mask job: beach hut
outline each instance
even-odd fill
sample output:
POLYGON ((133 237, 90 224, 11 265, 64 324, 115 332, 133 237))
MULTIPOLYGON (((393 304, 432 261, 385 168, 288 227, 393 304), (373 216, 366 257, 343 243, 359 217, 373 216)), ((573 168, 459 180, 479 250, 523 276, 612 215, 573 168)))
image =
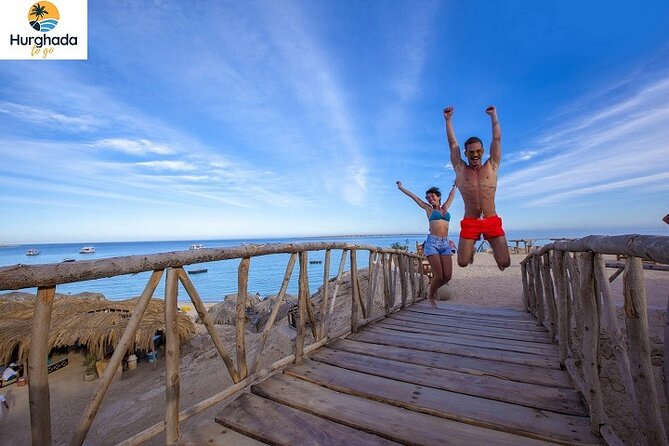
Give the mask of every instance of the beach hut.
MULTIPOLYGON (((82 295, 67 295, 57 294, 54 300, 49 333, 48 344, 49 349, 83 345, 97 358, 102 358, 109 348, 116 348, 137 303, 137 299, 114 301, 82 295)), ((14 358, 22 362, 27 359, 30 342, 35 295, 26 293, 11 293, 0 297, 0 365, 14 358)), ((136 349, 152 350, 153 337, 157 331, 165 331, 164 300, 151 300, 140 323, 133 342, 129 347, 130 354, 136 349)), ((177 323, 180 340, 184 342, 194 334, 195 329, 193 323, 185 314, 179 313, 177 323)))

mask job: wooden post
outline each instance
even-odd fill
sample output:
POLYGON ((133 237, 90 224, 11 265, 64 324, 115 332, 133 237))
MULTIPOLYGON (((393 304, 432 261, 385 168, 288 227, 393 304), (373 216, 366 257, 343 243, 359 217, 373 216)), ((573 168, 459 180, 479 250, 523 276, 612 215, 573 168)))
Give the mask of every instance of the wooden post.
POLYGON ((331 302, 330 303, 330 307, 328 311, 326 319, 327 323, 325 330, 325 334, 329 336, 329 330, 331 323, 334 311, 335 304, 337 299, 338 291, 342 281, 343 275, 346 259, 346 250, 342 250, 342 253, 339 267, 331 302))
POLYGON ((351 302, 351 333, 358 333, 358 303, 360 300, 359 295, 358 280, 358 276, 356 258, 356 248, 350 250, 351 274, 351 287, 352 291, 351 302))
POLYGON ((398 258, 398 264, 400 277, 401 295, 401 308, 405 308, 406 306, 408 294, 406 275, 406 258, 402 255, 398 255, 397 260, 398 258))
POLYGON ((245 340, 246 304, 248 289, 248 280, 250 264, 250 257, 244 257, 240 262, 238 269, 238 288, 235 325, 236 329, 236 345, 237 365, 239 373, 241 379, 245 379, 248 375, 246 355, 245 340))
POLYGON ((55 287, 38 287, 35 303, 32 324, 30 349, 28 353, 29 399, 32 445, 52 445, 52 439, 50 409, 50 396, 46 358, 49 352, 49 331, 55 291, 55 287))
POLYGON ((380 254, 379 252, 374 252, 373 272, 370 273, 371 288, 370 292, 371 298, 368 298, 368 305, 367 309, 370 316, 373 312, 374 304, 374 298, 376 294, 377 285, 378 277, 378 272, 380 268, 380 263, 381 263, 379 258, 380 254))
MULTIPOLYGON (((284 300, 288 284, 289 284, 297 257, 297 253, 292 253, 289 259, 280 290, 269 318, 264 328, 258 343, 255 356, 250 371, 251 374, 255 373, 260 360, 261 355, 265 345, 266 340, 275 321, 279 310, 284 300)), ((326 263, 329 263, 329 250, 326 256, 326 263)), ((325 324, 325 317, 322 323, 325 324)))
POLYGON ((97 386, 81 419, 78 427, 70 443, 73 446, 79 446, 83 444, 91 425, 93 422, 114 375, 127 351, 130 344, 134 341, 135 335, 147 307, 155 290, 163 275, 163 270, 158 270, 153 272, 142 293, 135 307, 126 327, 107 367, 97 386))
POLYGON ((544 325, 545 320, 543 291, 542 288, 540 272, 540 257, 536 255, 532 257, 532 264, 534 279, 534 283, 535 293, 537 304, 537 318, 540 325, 544 325))
MULTIPOLYGON (((306 313, 308 318, 310 322, 310 327, 314 341, 318 341, 318 330, 314 307, 313 303, 311 299, 311 294, 308 279, 308 268, 309 262, 307 261, 305 265, 307 272, 305 276, 305 284, 304 288, 306 291, 306 313)), ((305 260, 308 260, 308 252, 304 250, 305 256, 305 260)))
POLYGON ((599 323, 600 318, 598 302, 595 296, 593 268, 593 252, 585 252, 581 254, 580 267, 580 299, 583 312, 583 359, 582 363, 584 379, 587 387, 586 399, 590 408, 591 430, 593 434, 599 435, 600 426, 607 423, 602 398, 602 392, 599 377, 599 334, 600 330, 599 323))
POLYGON ((616 361, 623 384, 632 404, 632 409, 638 424, 642 424, 639 418, 638 408, 634 385, 631 373, 627 344, 619 327, 617 317, 617 311, 613 299, 609 281, 608 280, 604 262, 601 254, 596 254, 594 261, 594 265, 595 281, 601 291, 602 313, 602 319, 604 327, 608 329, 611 341, 612 348, 616 357, 616 361))
POLYGON ((410 256, 405 256, 405 260, 406 270, 408 285, 409 295, 411 298, 411 304, 413 304, 415 300, 415 295, 413 275, 413 260, 410 256))
POLYGON ((188 275, 183 268, 178 268, 177 272, 179 280, 182 284, 187 292, 199 316, 201 321, 206 328, 215 346, 227 369, 230 376, 234 383, 238 383, 241 379, 238 372, 235 368, 234 364, 223 343, 198 293, 188 275))
POLYGON ((165 444, 171 444, 179 440, 180 435, 178 418, 180 393, 179 370, 180 354, 179 350, 180 344, 177 321, 178 285, 178 277, 175 269, 168 267, 167 272, 165 295, 165 322, 166 344, 166 368, 165 372, 166 392, 165 417, 165 444))
POLYGON ((320 330, 318 340, 322 339, 326 336, 327 316, 327 312, 329 296, 329 279, 331 256, 331 250, 327 249, 325 253, 324 269, 323 276, 323 284, 322 288, 323 292, 321 304, 321 311, 320 309, 321 319, 320 330))
POLYGON ((366 301, 366 305, 365 305, 367 309, 371 309, 373 304, 373 299, 372 290, 373 284, 372 275, 374 264, 374 252, 369 250, 368 267, 368 281, 366 301))
POLYGON ((531 312, 530 306, 530 302, 528 285, 527 274, 527 267, 526 263, 521 263, 521 275, 523 290, 523 305, 526 312, 531 312))
POLYGON ((549 253, 546 253, 540 257, 538 255, 541 271, 544 294, 546 301, 546 307, 548 311, 549 333, 552 340, 555 341, 556 329, 556 316, 557 310, 555 302, 555 293, 550 268, 549 253))
POLYGON ((307 300, 309 295, 307 276, 307 267, 308 263, 307 258, 307 252, 299 252, 299 268, 298 291, 298 318, 295 351, 295 363, 299 364, 303 362, 305 338, 305 324, 307 300))
POLYGON ((397 276, 396 272, 398 267, 393 266, 393 262, 397 265, 400 261, 394 262, 394 258, 398 258, 396 254, 389 254, 389 261, 390 279, 391 302, 391 311, 395 308, 396 297, 397 291, 397 276))
POLYGON ((648 445, 667 445, 667 437, 660 411, 654 379, 653 370, 650 358, 650 348, 648 334, 647 302, 642 263, 641 259, 637 257, 628 257, 626 263, 626 269, 623 275, 623 283, 624 291, 627 335, 630 348, 629 353, 630 363, 633 381, 636 386, 637 405, 642 423, 639 427, 643 432, 648 445))
POLYGON ((572 327, 570 322, 570 328, 573 328, 573 331, 570 330, 570 344, 577 344, 579 355, 582 350, 583 317, 580 300, 580 276, 576 262, 570 253, 564 252, 565 264, 569 277, 567 292, 569 290, 571 298, 568 309, 570 317, 573 316, 574 322, 574 326, 572 327))
POLYGON ((387 317, 391 314, 390 294, 390 280, 389 255, 383 254, 382 252, 382 261, 383 277, 384 309, 387 317))
POLYGON ((567 355, 568 341, 569 321, 567 308, 568 302, 565 265, 564 264, 564 251, 553 250, 553 268, 557 297, 557 324, 558 340, 560 356, 560 367, 564 371, 567 355))
POLYGON ((417 262, 419 271, 419 300, 426 298, 425 276, 422 265, 422 260, 418 258, 417 262))

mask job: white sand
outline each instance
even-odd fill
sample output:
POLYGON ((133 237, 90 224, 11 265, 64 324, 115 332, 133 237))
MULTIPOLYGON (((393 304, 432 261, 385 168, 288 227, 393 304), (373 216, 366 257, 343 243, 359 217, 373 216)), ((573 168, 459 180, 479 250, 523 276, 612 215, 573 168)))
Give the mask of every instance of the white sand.
MULTIPOLYGON (((146 362, 140 362, 137 369, 126 373, 124 377, 113 382, 88 436, 86 444, 95 445, 115 444, 162 420, 164 416, 164 360, 161 356, 154 366, 146 362)), ((522 286, 519 263, 525 255, 512 255, 512 266, 502 273, 498 270, 490 254, 477 254, 474 264, 464 268, 454 267, 453 279, 450 284, 454 295, 452 302, 466 305, 507 307, 522 310, 522 286)), ((181 379, 181 409, 185 408, 219 392, 231 384, 227 371, 203 326, 197 324, 197 333, 189 346, 182 346, 181 379)), ((54 445, 67 444, 98 382, 88 383, 83 381, 83 355, 71 354, 68 366, 49 375, 52 415, 52 428, 54 445)), ((0 444, 30 445, 30 421, 28 407, 28 387, 12 386, 0 390, 6 397, 10 405, 9 415, 0 425, 0 444)), ((653 353, 661 356, 662 330, 666 321, 665 309, 669 287, 669 272, 647 271, 646 280, 652 327, 653 353)), ((291 353, 295 332, 284 320, 278 322, 265 348, 262 365, 267 365, 291 353)), ((347 326, 350 315, 350 299, 339 298, 337 309, 337 317, 333 324, 333 331, 347 326)), ((204 420, 212 420, 222 406, 216 406, 181 424, 181 431, 186 432, 204 420)), ((234 326, 217 325, 217 330, 234 360, 234 326)), ((616 417, 625 420, 625 404, 619 393, 608 391, 606 396, 616 402, 616 417)), ((603 365, 603 380, 612 380, 611 388, 620 390, 609 362, 603 365)), ((254 358, 254 345, 260 334, 247 332, 248 358, 254 358)), ((613 283, 615 298, 622 304, 621 278, 613 283)), ((345 296, 350 292, 350 283, 344 283, 339 291, 345 296)), ((163 444, 162 435, 147 444, 163 444)), ((363 299, 367 287, 363 285, 363 299)), ((630 434, 626 430, 621 436, 630 434)))

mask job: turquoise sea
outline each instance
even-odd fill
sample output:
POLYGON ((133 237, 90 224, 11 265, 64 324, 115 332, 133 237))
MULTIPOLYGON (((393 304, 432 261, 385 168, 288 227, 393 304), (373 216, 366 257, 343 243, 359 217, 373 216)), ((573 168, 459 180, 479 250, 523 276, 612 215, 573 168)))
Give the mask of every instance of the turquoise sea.
MULTIPOLYGON (((28 265, 58 263, 67 258, 77 261, 188 250, 191 244, 201 244, 208 248, 231 247, 247 244, 325 242, 337 242, 384 247, 389 247, 394 243, 406 244, 411 252, 415 252, 416 242, 424 242, 425 234, 404 234, 398 235, 338 236, 271 239, 201 240, 133 242, 67 243, 4 245, 0 246, 0 267, 22 264, 28 265), (78 254, 81 247, 92 245, 96 250, 94 254, 78 254), (41 255, 26 256, 27 249, 38 249, 41 255)), ((208 272, 189 275, 203 300, 210 302, 221 301, 224 296, 237 291, 237 270, 240 259, 234 259, 188 266, 186 270, 206 268, 208 272)), ((102 293, 109 299, 124 299, 140 295, 151 273, 146 273, 60 285, 56 292, 73 294, 86 291, 102 293)), ((260 293, 261 297, 276 294, 280 287, 288 260, 289 254, 278 254, 251 258, 248 290, 251 294, 260 293)), ((592 234, 605 235, 627 234, 631 231, 556 230, 552 231, 507 231, 507 239, 535 239, 538 246, 548 243, 550 238, 570 237, 577 238, 592 234)), ((315 292, 323 283, 323 264, 309 264, 309 281, 311 292, 315 292)), ((336 276, 342 252, 334 249, 331 259, 330 277, 336 276)), ((298 267, 296 263, 288 290, 292 294, 296 294, 298 267)), ((325 251, 309 252, 309 260, 324 260, 325 251)), ((358 266, 365 269, 368 264, 368 257, 362 253, 358 255, 358 266)), ((187 301, 188 297, 184 290, 179 289, 179 301, 187 301)), ((154 295, 161 298, 164 294, 164 286, 162 283, 154 295)), ((632 231, 633 233, 659 234, 651 231, 632 231)), ((0 287, 0 294, 8 291, 0 287)), ((23 291, 35 292, 34 288, 23 291)), ((452 237, 457 245, 457 237, 452 237)), ((347 260, 346 271, 350 267, 347 260)))

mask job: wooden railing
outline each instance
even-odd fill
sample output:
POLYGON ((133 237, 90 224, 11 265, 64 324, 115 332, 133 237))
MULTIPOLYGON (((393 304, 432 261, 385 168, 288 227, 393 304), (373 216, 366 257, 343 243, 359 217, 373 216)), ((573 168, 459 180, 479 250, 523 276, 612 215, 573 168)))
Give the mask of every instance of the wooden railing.
MULTIPOLYGON (((551 336, 559 345, 561 367, 567 369, 589 405, 593 433, 603 436, 610 445, 623 444, 616 435, 606 413, 599 376, 600 364, 600 329, 607 329, 610 335, 616 363, 636 421, 636 444, 651 445, 667 445, 667 438, 659 406, 659 394, 655 384, 650 354, 647 305, 642 259, 669 264, 669 237, 658 236, 625 235, 612 237, 592 236, 572 241, 551 243, 529 254, 521 263, 524 306, 548 329, 551 336), (605 269, 604 254, 609 254, 626 256, 623 279, 624 299, 624 331, 619 327, 616 308, 605 269)), ((667 359, 669 353, 668 334, 665 330, 664 349, 664 382, 669 377, 667 359)))
POLYGON ((209 249, 35 266, 18 265, 0 268, 0 291, 38 287, 28 359, 29 397, 32 442, 35 446, 52 444, 49 386, 45 358, 48 353, 48 334, 56 287, 60 284, 153 271, 85 411, 70 443, 77 446, 83 444, 112 380, 131 344, 144 313, 163 275, 166 270, 165 303, 166 361, 165 384, 166 403, 164 420, 124 441, 120 445, 137 445, 165 431, 165 444, 171 444, 180 438, 179 423, 220 402, 276 370, 292 362, 300 363, 305 355, 335 338, 357 330, 361 326, 385 316, 425 296, 425 285, 419 256, 406 251, 340 243, 306 243, 278 245, 249 245, 231 248, 209 249), (208 332, 234 384, 211 397, 179 412, 179 383, 180 347, 176 325, 179 282, 183 286, 208 332), (183 268, 186 265, 241 258, 238 270, 238 294, 236 311, 236 364, 226 349, 212 322, 196 289, 183 268), (259 340, 255 356, 249 366, 246 350, 245 335, 245 313, 250 262, 252 257, 282 253, 290 255, 276 303, 259 340), (296 261, 299 261, 297 329, 293 353, 257 372, 265 343, 284 299, 296 261), (351 290, 351 327, 331 334, 331 322, 348 255, 350 262, 351 290), (310 294, 308 280, 308 251, 325 251, 322 294, 318 319, 310 294), (369 252, 369 276, 367 298, 363 303, 356 256, 362 251, 369 252), (330 262, 332 250, 341 250, 342 254, 332 294, 330 288, 330 262), (372 311, 374 294, 383 291, 383 308, 375 316, 372 311), (306 330, 306 318, 310 321, 311 345, 304 346, 310 339, 306 330), (375 289, 381 276, 383 290, 375 289), (395 303, 398 290, 401 297, 399 304, 395 303))

